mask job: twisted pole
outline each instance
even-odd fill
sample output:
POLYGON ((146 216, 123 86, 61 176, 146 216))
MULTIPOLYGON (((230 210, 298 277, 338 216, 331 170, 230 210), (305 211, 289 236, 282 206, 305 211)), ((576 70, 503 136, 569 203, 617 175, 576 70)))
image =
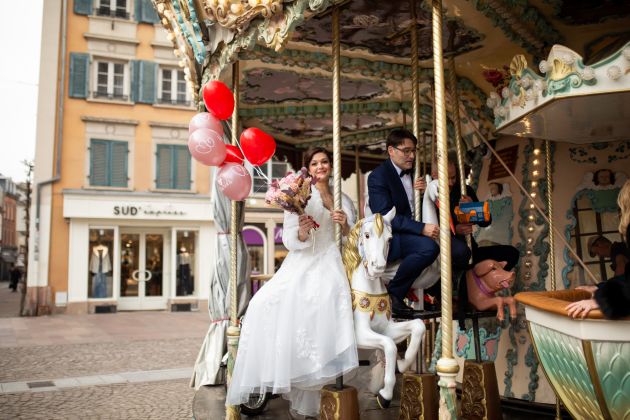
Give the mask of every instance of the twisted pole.
POLYGON ((439 415, 441 419, 457 418, 456 398, 455 391, 456 384, 455 380, 459 367, 453 356, 453 329, 451 253, 450 211, 449 206, 448 168, 445 96, 442 38, 442 0, 432 0, 432 28, 435 98, 437 138, 437 154, 439 199, 441 204, 439 208, 440 234, 441 303, 442 349, 441 357, 437 362, 437 370, 439 377, 440 394, 439 415))
MULTIPOLYGON (((227 381, 229 386, 231 382, 231 378, 236 357, 240 335, 240 328, 238 324, 238 302, 237 298, 238 254, 237 250, 238 242, 238 202, 233 200, 231 202, 230 227, 230 265, 229 280, 230 302, 230 325, 227 330, 228 358, 227 381)), ((233 63, 232 74, 232 83, 235 105, 232 116, 231 139, 232 146, 237 144, 239 101, 240 92, 239 81, 239 62, 237 61, 233 63)), ((239 406, 226 406, 226 420, 240 420, 240 411, 239 406)))
MULTIPOLYGON (((420 159, 420 147, 419 143, 420 131, 420 118, 419 95, 419 74, 418 67, 419 63, 418 50, 418 42, 417 19, 416 0, 409 0, 410 4, 411 24, 410 30, 411 42, 411 58, 412 80, 412 115, 413 133, 417 140, 416 146, 414 174, 413 181, 417 180, 421 176, 420 159)), ((414 190, 414 218, 417 222, 421 220, 421 194, 414 190)))

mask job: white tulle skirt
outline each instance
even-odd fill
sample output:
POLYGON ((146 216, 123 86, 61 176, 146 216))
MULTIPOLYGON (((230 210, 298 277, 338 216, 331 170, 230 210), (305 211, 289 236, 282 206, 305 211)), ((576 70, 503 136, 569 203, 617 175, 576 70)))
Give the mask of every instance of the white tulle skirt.
POLYGON ((227 404, 236 405, 247 401, 249 395, 270 392, 282 395, 291 402, 291 408, 301 414, 313 416, 319 413, 319 391, 324 384, 330 383, 341 374, 345 374, 358 366, 349 287, 338 251, 334 243, 319 250, 307 249, 290 252, 275 276, 263 286, 251 301, 243 322, 237 357, 227 397, 227 404))

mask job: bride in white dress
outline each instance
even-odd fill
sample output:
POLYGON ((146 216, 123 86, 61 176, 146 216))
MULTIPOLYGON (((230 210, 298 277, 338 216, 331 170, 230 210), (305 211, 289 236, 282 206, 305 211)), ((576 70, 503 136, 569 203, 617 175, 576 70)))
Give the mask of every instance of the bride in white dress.
POLYGON ((341 224, 344 237, 356 220, 352 201, 344 194, 342 200, 343 210, 333 210, 333 199, 328 183, 331 172, 331 157, 324 148, 313 148, 306 152, 305 160, 309 173, 318 179, 306 208, 306 215, 300 216, 284 212, 283 243, 289 252, 277 273, 255 295, 250 302, 243 321, 238 351, 226 401, 226 405, 236 405, 246 402, 250 394, 270 392, 280 394, 290 401, 292 409, 303 415, 316 417, 319 413, 319 391, 324 384, 332 382, 337 376, 347 373, 358 366, 350 292, 341 257, 334 240, 334 223, 341 224), (317 230, 309 234, 314 221, 321 225, 317 230))

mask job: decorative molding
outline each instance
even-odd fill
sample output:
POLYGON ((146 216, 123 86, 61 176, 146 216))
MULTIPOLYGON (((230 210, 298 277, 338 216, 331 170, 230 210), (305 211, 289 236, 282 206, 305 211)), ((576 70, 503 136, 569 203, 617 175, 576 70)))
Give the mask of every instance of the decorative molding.
POLYGON ((99 123, 104 124, 110 124, 129 125, 133 125, 137 126, 140 122, 139 120, 123 119, 105 118, 101 117, 85 116, 81 116, 81 120, 85 122, 99 123))
MULTIPOLYGON (((479 330, 481 353, 481 360, 486 361, 495 361, 497 354, 499 341, 501 333, 501 327, 497 326, 495 331, 491 333, 485 327, 480 327, 479 330), (487 347, 487 343, 491 341, 496 341, 495 350, 493 354, 488 354, 487 347)), ((474 338, 473 328, 469 328, 463 331, 458 328, 458 333, 456 343, 456 355, 465 359, 475 359, 474 338), (460 348, 459 343, 465 336, 466 341, 464 345, 460 348)), ((496 325, 495 321, 492 322, 496 325)))

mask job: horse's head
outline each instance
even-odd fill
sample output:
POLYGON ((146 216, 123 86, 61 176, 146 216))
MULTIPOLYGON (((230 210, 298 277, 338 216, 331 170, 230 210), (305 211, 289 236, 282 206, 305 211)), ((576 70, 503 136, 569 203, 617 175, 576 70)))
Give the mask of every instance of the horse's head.
POLYGON ((359 221, 352 230, 344 247, 343 258, 348 278, 350 281, 355 270, 362 261, 369 277, 374 278, 380 277, 386 269, 388 251, 390 242, 392 237, 391 228, 391 224, 396 212, 394 207, 384 216, 378 213, 359 221))

